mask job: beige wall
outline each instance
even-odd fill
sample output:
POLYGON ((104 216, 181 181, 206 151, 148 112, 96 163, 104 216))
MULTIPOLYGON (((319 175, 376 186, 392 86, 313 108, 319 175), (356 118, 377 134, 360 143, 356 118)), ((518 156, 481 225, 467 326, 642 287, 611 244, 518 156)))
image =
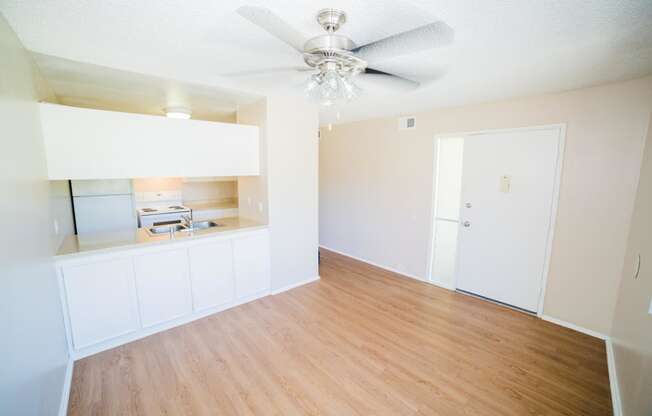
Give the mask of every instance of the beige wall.
POLYGON ((2 231, 0 235, 0 351, 2 366, 0 373, 0 415, 58 415, 63 389, 68 353, 55 270, 52 258, 57 240, 52 221, 57 216, 51 205, 50 185, 47 179, 45 158, 37 101, 40 92, 33 76, 34 67, 28 55, 4 19, 0 14, 0 119, 0 165, 2 169, 0 180, 2 231))
POLYGON ((237 180, 221 181, 200 181, 184 182, 182 178, 138 178, 132 180, 133 188, 134 192, 149 192, 178 191, 182 192, 183 201, 211 201, 237 198, 237 180))
POLYGON ((648 134, 634 211, 631 224, 620 289, 613 324, 612 333, 616 370, 624 415, 628 416, 652 414, 652 315, 648 312, 652 302, 652 122, 648 130, 648 134), (640 252, 641 259, 639 277, 634 279, 637 267, 637 256, 640 252))
POLYGON ((132 180, 133 192, 146 192, 169 191, 182 191, 183 182, 182 178, 137 178, 132 180))
POLYGON ((320 244, 400 271, 426 280, 432 204, 432 185, 435 135, 473 131, 563 123, 568 125, 558 211, 544 310, 547 315, 605 334, 610 332, 634 199, 645 135, 652 106, 652 76, 642 79, 561 93, 454 108, 439 109, 417 115, 417 129, 399 132, 396 117, 372 120, 333 126, 333 131, 323 129, 320 145, 320 244))
POLYGON ((258 126, 260 133, 260 176, 238 177, 239 216, 249 218, 264 223, 268 223, 268 153, 267 130, 267 121, 268 113, 267 100, 264 99, 248 105, 240 106, 237 112, 237 123, 258 126))

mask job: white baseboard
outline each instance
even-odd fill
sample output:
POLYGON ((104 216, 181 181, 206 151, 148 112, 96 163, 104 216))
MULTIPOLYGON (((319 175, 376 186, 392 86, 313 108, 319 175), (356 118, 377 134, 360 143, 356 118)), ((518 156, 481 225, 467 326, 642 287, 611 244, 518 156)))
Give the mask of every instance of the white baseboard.
POLYGON ((278 289, 272 290, 271 293, 272 295, 276 295, 295 288, 320 280, 320 276, 319 275, 317 276, 312 278, 306 279, 296 283, 282 287, 278 289))
POLYGON ((70 394, 72 380, 74 361, 71 356, 67 362, 66 369, 64 379, 64 383, 62 389, 60 404, 58 415, 61 416, 66 416, 68 409, 68 405, 70 394))
POLYGON ((434 285, 451 291, 455 291, 455 287, 452 285, 446 283, 435 281, 426 281, 426 282, 434 285))
POLYGON ((541 319, 562 326, 585 334, 603 340, 607 340, 608 336, 599 332, 590 329, 584 328, 579 326, 556 318, 546 315, 541 315, 541 319))
POLYGON ((320 245, 319 247, 350 258, 385 270, 407 277, 426 283, 431 283, 436 284, 436 283, 425 280, 420 277, 413 275, 407 273, 387 266, 376 263, 369 260, 352 255, 323 245, 320 245))
POLYGON ((622 405, 618 381, 617 377, 617 373, 612 340, 609 336, 605 341, 606 347, 607 358, 611 395, 612 399, 613 413, 614 416, 622 416, 622 405))
POLYGON ((355 256, 332 248, 322 245, 319 246, 319 247, 364 263, 389 271, 400 275, 406 277, 425 283, 431 284, 436 286, 442 288, 453 291, 456 290, 454 286, 440 282, 427 280, 417 276, 409 274, 403 271, 400 271, 391 267, 379 264, 366 259, 355 256))

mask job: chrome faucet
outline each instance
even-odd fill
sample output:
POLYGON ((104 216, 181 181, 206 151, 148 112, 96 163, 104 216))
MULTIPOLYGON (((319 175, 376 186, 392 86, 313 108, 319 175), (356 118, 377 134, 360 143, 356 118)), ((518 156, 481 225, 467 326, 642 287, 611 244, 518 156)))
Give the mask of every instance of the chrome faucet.
POLYGON ((192 217, 191 215, 184 215, 181 217, 182 221, 182 225, 186 227, 188 230, 193 231, 194 227, 192 217))

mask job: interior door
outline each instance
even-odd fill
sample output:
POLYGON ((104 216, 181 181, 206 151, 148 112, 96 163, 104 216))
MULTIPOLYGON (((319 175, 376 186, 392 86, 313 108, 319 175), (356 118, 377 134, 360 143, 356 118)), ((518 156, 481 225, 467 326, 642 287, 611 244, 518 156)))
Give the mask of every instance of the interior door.
POLYGON ((551 221, 561 134, 559 128, 543 128, 479 134, 465 137, 461 200, 457 284, 458 289, 488 298, 536 313, 543 279, 551 221))

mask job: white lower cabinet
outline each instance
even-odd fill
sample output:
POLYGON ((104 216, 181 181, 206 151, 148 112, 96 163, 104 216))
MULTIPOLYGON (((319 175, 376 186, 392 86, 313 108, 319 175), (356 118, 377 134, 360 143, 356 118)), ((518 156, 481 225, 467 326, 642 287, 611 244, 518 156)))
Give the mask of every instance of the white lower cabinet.
POLYGON ((269 230, 261 229, 232 235, 183 240, 159 247, 148 246, 122 250, 112 254, 90 254, 84 258, 79 256, 57 260, 67 325, 73 357, 77 359, 201 317, 211 308, 230 307, 268 294, 270 286, 269 230))
POLYGON ((190 266, 190 277, 192 289, 193 311, 199 311, 224 304, 234 300, 234 279, 231 241, 227 241, 191 246, 188 251, 190 266))
POLYGON ((236 298, 240 299, 252 296, 270 289, 270 267, 269 244, 269 237, 267 232, 251 235, 233 240, 233 256, 235 276, 236 298))
POLYGON ((62 272, 73 346, 76 350, 99 342, 135 331, 139 328, 138 311, 134 285, 133 265, 131 259, 117 259, 87 264, 63 267, 62 272))
POLYGON ((190 285, 188 270, 188 261, 187 250, 185 249, 171 250, 139 255, 134 258, 134 264, 137 294, 142 326, 147 327, 168 321, 192 313, 190 285))

